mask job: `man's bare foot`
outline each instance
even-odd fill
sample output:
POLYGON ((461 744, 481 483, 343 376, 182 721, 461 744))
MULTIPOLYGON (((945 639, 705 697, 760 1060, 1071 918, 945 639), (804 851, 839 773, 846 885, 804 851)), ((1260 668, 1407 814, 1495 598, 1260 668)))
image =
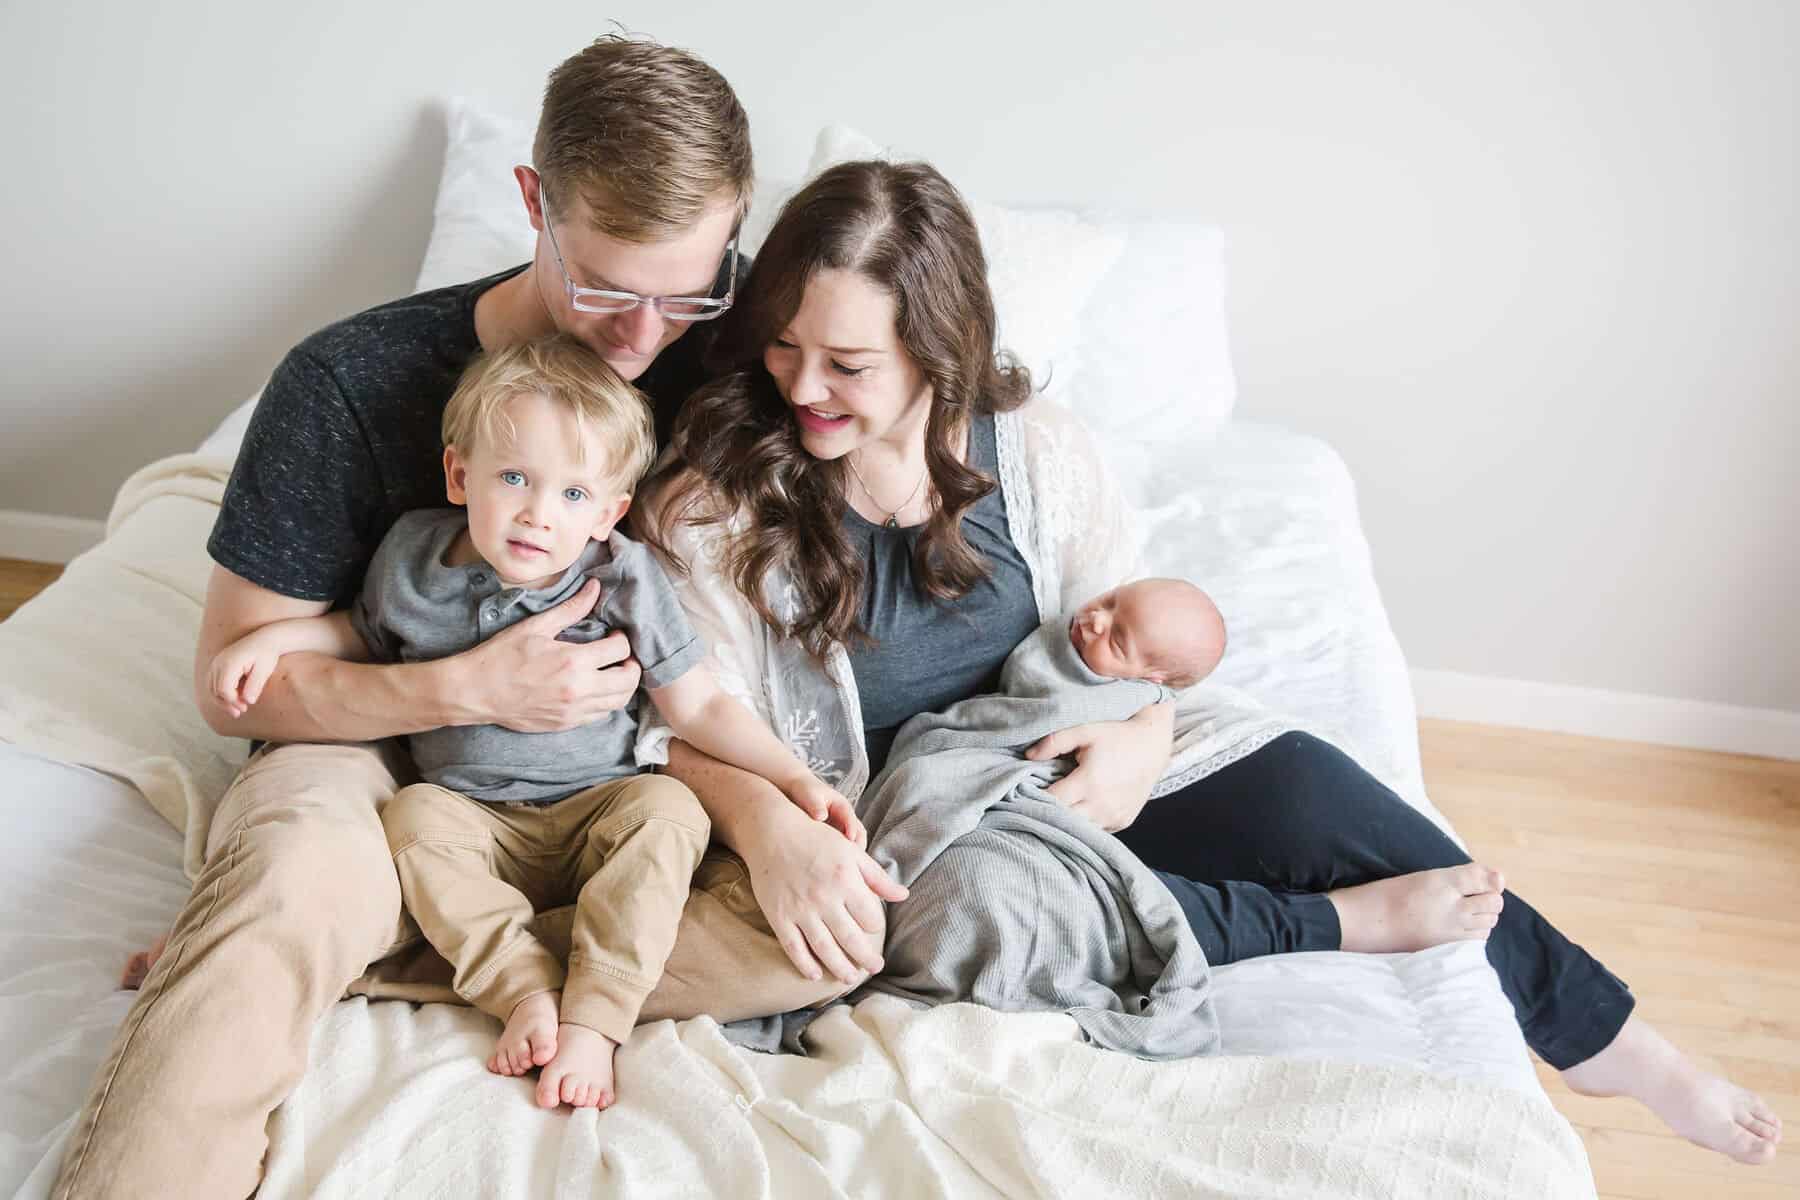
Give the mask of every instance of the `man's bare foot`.
POLYGON ((1592 1096, 1630 1096, 1645 1104, 1675 1132, 1699 1145, 1748 1164, 1765 1164, 1774 1158, 1783 1131, 1780 1119, 1759 1096, 1702 1069, 1646 1022, 1631 1016, 1611 1044, 1593 1057, 1562 1072, 1562 1078, 1575 1092, 1592 1096))
POLYGON ((558 1030, 558 1046, 555 1056, 541 1073, 536 1098, 540 1107, 551 1108, 561 1103, 577 1107, 607 1108, 615 1102, 614 1057, 618 1043, 588 1027, 565 1023, 558 1030))
POLYGON ((1342 950, 1366 953, 1411 952, 1458 940, 1484 940, 1496 924, 1503 905, 1504 880, 1500 872, 1475 864, 1428 870, 1333 891, 1327 894, 1339 914, 1342 950))
POLYGON ((558 1049, 558 1027, 560 991, 536 993, 520 1001, 514 1008, 487 1064, 488 1071, 501 1075, 518 1076, 551 1062, 558 1049))
POLYGON ((148 950, 135 953, 129 958, 121 976, 120 987, 126 990, 138 990, 166 948, 169 935, 165 933, 148 950))

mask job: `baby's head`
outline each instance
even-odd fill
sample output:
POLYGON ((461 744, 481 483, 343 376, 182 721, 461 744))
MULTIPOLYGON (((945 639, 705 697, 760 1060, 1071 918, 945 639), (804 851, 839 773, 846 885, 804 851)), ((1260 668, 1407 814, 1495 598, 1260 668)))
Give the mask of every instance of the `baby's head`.
POLYGON ((655 458, 653 419, 646 399, 589 349, 561 334, 480 356, 467 368, 444 412, 442 430, 448 499, 468 508, 470 536, 476 550, 507 585, 533 587, 550 583, 578 559, 590 539, 606 539, 629 506, 632 492, 655 458))
POLYGON ((1203 590, 1183 580, 1154 577, 1128 584, 1095 598, 1080 609, 1070 623, 1070 640, 1091 672, 1105 677, 1144 679, 1178 689, 1188 687, 1210 674, 1224 654, 1226 634, 1219 610, 1203 590))

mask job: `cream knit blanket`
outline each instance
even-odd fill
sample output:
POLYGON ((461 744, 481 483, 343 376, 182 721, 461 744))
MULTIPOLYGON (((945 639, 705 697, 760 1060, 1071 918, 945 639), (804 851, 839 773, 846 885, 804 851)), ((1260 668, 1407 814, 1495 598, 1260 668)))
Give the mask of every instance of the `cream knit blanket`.
POLYGON ((606 1113, 537 1110, 531 1100, 532 1081, 491 1077, 481 1064, 498 1026, 470 1009, 350 1000, 332 1010, 313 1045, 313 1069, 274 1120, 264 1200, 380 1196, 598 1197, 869 1198, 991 1197, 1152 1198, 1182 1196, 1386 1200, 1399 1197, 1557 1200, 1595 1195, 1584 1150, 1544 1096, 1397 1068, 1290 1059, 1215 1057, 1155 1063, 1083 1045, 1072 1020, 1060 1014, 1000 1014, 966 1003, 919 1011, 889 996, 823 1014, 808 1031, 811 1057, 766 1056, 731 1046, 709 1019, 641 1026, 617 1057, 622 1100, 606 1113))

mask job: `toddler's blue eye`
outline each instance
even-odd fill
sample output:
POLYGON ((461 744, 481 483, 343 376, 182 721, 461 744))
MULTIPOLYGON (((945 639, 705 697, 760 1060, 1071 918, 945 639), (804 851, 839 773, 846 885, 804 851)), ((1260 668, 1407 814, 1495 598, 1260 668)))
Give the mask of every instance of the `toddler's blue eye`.
POLYGON ((522 486, 525 482, 525 477, 522 472, 515 470, 507 470, 500 473, 499 477, 502 482, 510 487, 522 486))
POLYGON ((587 494, 584 489, 577 487, 572 487, 565 489, 564 498, 571 503, 581 503, 587 498, 587 494))

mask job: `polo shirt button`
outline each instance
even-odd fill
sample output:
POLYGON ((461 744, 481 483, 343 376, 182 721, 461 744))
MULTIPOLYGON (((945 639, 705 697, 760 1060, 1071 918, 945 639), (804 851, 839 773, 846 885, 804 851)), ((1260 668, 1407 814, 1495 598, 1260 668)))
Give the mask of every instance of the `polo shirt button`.
POLYGON ((477 571, 471 574, 471 578, 474 583, 481 584, 486 584, 488 577, 485 572, 477 571))

